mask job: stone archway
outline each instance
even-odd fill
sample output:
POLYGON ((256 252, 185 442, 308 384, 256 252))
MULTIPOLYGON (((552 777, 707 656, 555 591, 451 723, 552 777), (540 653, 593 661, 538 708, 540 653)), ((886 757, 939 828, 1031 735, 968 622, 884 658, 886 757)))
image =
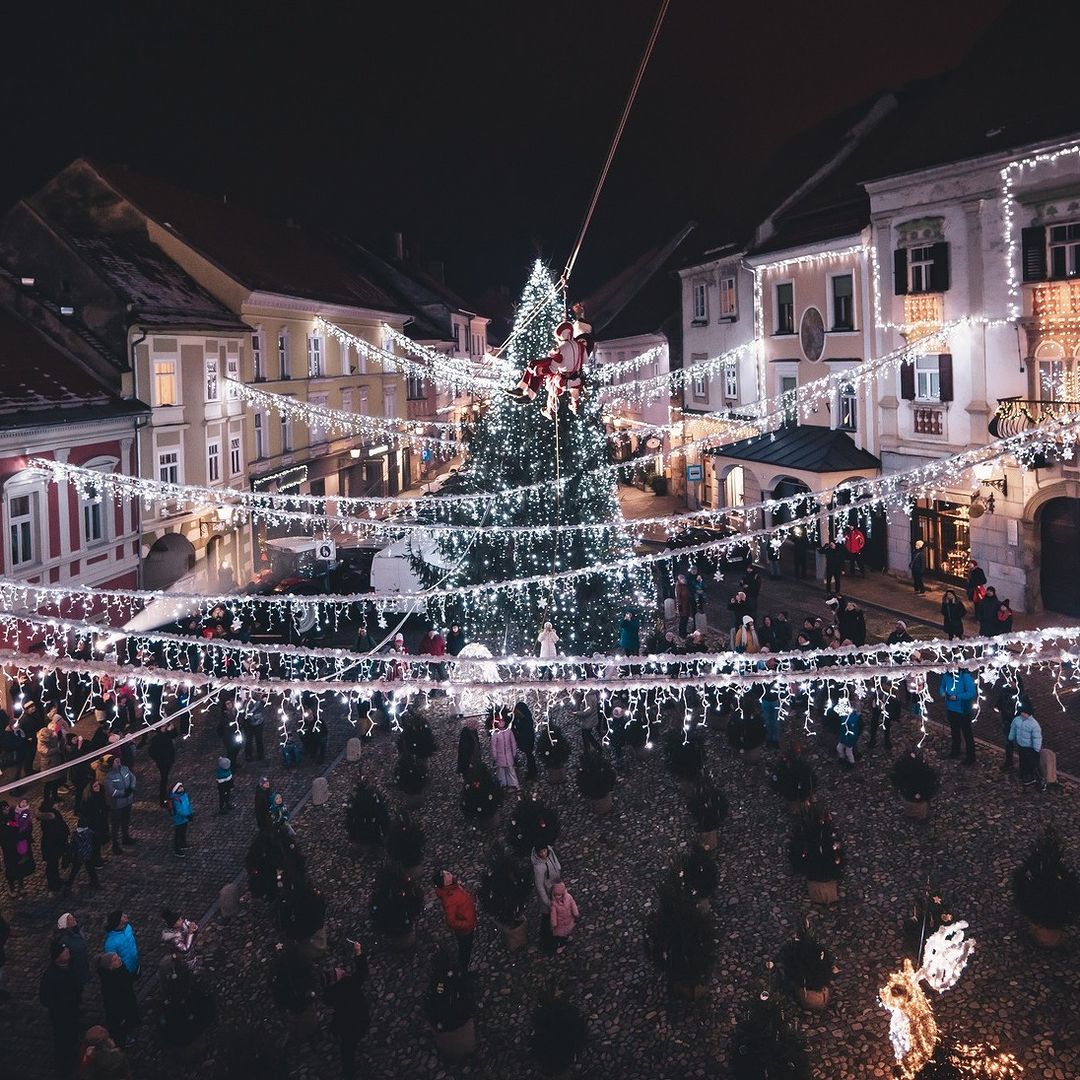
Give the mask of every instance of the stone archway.
POLYGON ((186 537, 179 533, 166 533, 152 545, 143 562, 143 588, 148 590, 165 589, 194 568, 196 560, 196 553, 193 545, 186 537))
POLYGON ((1043 596, 1041 577, 1043 559, 1042 542, 1042 511, 1051 503, 1061 499, 1080 501, 1080 482, 1068 478, 1049 483, 1034 494, 1025 505, 1023 516, 1019 524, 1021 541, 1021 555, 1026 584, 1025 593, 1025 611, 1038 613, 1048 609, 1043 596))
POLYGON ((1063 496, 1048 500, 1039 510, 1038 529, 1040 567, 1038 577, 1043 609, 1071 616, 1080 616, 1080 578, 1076 566, 1076 554, 1080 547, 1080 499, 1063 496))

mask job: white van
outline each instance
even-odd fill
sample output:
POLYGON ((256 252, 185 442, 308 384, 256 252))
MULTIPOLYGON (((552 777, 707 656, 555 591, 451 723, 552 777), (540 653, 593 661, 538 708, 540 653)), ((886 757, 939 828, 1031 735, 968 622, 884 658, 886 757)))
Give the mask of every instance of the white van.
POLYGON ((386 610, 401 613, 414 610, 423 613, 423 605, 410 599, 426 589, 412 568, 412 558, 418 555, 427 564, 441 570, 450 569, 453 565, 438 549, 433 543, 427 542, 414 549, 410 540, 401 540, 393 543, 377 552, 371 563, 371 590, 376 593, 398 593, 402 598, 387 605, 386 610))

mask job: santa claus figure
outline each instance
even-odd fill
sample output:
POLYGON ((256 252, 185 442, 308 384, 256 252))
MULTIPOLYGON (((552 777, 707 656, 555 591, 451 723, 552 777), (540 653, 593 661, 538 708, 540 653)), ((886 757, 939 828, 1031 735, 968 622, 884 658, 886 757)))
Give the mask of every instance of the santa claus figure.
POLYGON ((591 326, 584 320, 584 309, 580 303, 573 306, 574 319, 561 322, 555 330, 557 344, 552 353, 542 359, 530 362, 516 387, 507 392, 517 403, 524 404, 534 400, 546 382, 547 400, 542 411, 550 420, 554 418, 559 396, 566 390, 570 394, 570 410, 575 414, 579 411, 583 382, 583 369, 586 358, 592 355, 594 345, 591 326))

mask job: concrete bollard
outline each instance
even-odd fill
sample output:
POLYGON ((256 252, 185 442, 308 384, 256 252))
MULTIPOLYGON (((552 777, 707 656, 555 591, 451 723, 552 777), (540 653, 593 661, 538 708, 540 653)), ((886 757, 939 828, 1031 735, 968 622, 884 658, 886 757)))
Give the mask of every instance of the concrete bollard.
POLYGON ((1040 753, 1040 764, 1043 780, 1048 784, 1054 784, 1058 783, 1056 765, 1056 753, 1044 747, 1040 753))
POLYGON ((234 883, 228 883, 221 888, 219 895, 219 903, 220 915, 223 921, 227 921, 238 915, 240 906, 239 897, 239 887, 234 883))
POLYGON ((316 806, 321 806, 327 804, 329 797, 329 790, 328 783, 325 777, 320 776, 315 778, 312 783, 311 794, 312 804, 316 806))
POLYGON ((695 615, 695 628, 703 632, 707 629, 707 616, 705 612, 700 612, 695 615))
POLYGON ((351 763, 359 761, 361 756, 361 740, 357 737, 352 737, 347 740, 346 747, 346 760, 351 763))
POLYGON ((676 617, 675 599, 670 597, 664 600, 664 615, 665 619, 670 620, 676 617))

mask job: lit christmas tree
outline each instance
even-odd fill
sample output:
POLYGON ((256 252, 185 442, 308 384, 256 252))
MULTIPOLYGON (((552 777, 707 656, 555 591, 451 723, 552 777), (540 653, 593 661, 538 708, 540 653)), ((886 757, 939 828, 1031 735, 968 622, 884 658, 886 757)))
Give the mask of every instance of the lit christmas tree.
MULTIPOLYGON (((442 584, 456 586, 513 580, 626 560, 628 569, 612 574, 593 574, 465 597, 458 612, 470 638, 488 645, 497 653, 535 653, 537 634, 549 620, 558 635, 561 653, 581 655, 615 647, 622 604, 640 605, 651 603, 651 576, 642 569, 630 567, 632 544, 624 529, 613 476, 594 471, 612 459, 597 397, 587 389, 579 415, 571 413, 567 394, 561 395, 554 421, 543 415, 546 391, 526 405, 497 393, 484 410, 469 442, 465 484, 457 493, 493 493, 542 483, 536 491, 492 504, 487 513, 462 510, 439 518, 452 524, 540 526, 536 533, 510 535, 463 534, 438 541, 442 557, 458 567, 442 584), (611 522, 611 528, 553 533, 548 526, 611 522)), ((518 373, 530 361, 549 355, 556 344, 555 329, 565 318, 562 300, 545 266, 537 260, 521 298, 517 319, 528 323, 515 332, 506 358, 518 373)), ((432 566, 416 563, 429 585, 440 577, 432 566)))

